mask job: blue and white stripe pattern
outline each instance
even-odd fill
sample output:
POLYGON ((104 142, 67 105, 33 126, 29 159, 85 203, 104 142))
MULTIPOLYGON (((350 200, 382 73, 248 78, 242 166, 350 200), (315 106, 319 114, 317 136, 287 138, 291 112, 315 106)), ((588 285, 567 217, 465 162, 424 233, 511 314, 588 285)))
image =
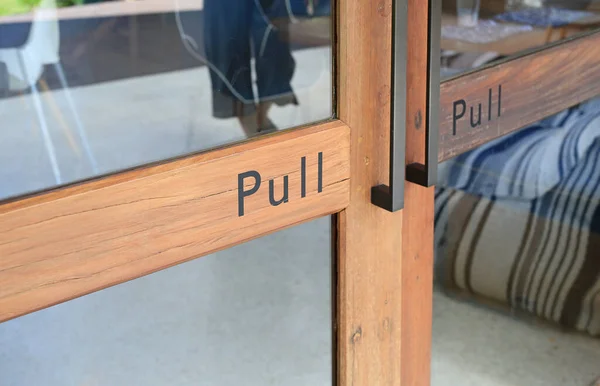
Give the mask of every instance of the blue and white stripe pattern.
POLYGON ((600 99, 594 99, 487 144, 440 165, 440 182, 436 194, 436 270, 439 284, 509 307, 514 311, 524 311, 565 326, 600 335, 600 99))

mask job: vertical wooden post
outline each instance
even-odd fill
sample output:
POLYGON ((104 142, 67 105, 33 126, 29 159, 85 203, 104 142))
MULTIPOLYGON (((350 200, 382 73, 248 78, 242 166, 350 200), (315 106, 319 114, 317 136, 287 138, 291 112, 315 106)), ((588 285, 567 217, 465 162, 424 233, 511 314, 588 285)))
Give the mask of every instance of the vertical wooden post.
MULTIPOLYGON (((402 386, 430 385, 430 364, 432 317, 432 303, 434 227, 434 188, 426 188, 407 182, 405 188, 405 206, 403 222, 402 287, 402 386)), ((425 159, 427 115, 428 37, 429 2, 420 0, 408 0, 407 120, 406 125, 406 164, 417 162, 423 163, 425 159)), ((432 108, 437 108, 437 103, 432 108)))
POLYGON ((371 204, 370 197, 371 187, 387 181, 389 154, 391 73, 391 29, 393 16, 391 0, 339 0, 339 62, 338 110, 340 119, 351 127, 351 168, 350 205, 340 216, 339 226, 338 295, 338 379, 340 385, 400 385, 402 300, 401 281, 402 241, 402 213, 390 213, 371 204))
MULTIPOLYGON (((372 186, 387 182, 389 161, 391 69, 392 0, 338 0, 338 117, 351 127, 351 161, 350 206, 338 216, 338 293, 337 304, 338 384, 358 386, 397 385, 429 385, 429 361, 431 325, 433 234, 433 190, 406 183, 405 210, 392 214, 371 204, 370 191, 372 186)), ((425 110, 427 81, 427 4, 417 0, 411 0, 409 6, 409 44, 407 112, 407 161, 423 161, 425 142, 425 110)))

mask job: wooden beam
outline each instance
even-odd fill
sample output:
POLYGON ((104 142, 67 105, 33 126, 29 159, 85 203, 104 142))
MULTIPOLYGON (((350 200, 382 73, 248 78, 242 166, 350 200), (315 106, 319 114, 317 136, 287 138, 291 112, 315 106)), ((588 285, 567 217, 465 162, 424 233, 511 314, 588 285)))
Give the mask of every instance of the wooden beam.
POLYGON ((442 83, 440 103, 440 143, 438 159, 442 161, 472 149, 486 142, 519 129, 529 124, 596 96, 600 93, 600 31, 582 37, 568 40, 498 64, 451 79, 442 83))
MULTIPOLYGON (((402 386, 430 385, 430 378, 433 284, 434 208, 434 187, 426 188, 406 181, 405 188, 405 207, 403 215, 402 288, 402 386)), ((426 128, 428 123, 427 104, 429 53, 427 44, 429 29, 429 2, 420 0, 408 0, 407 95, 406 146, 406 164, 417 163, 425 164, 426 128)))
POLYGON ((0 322, 172 266, 301 222, 340 211, 347 206, 349 195, 349 128, 338 120, 312 127, 286 132, 211 152, 115 175, 107 178, 4 204, 0 208, 0 322), (284 179, 288 180, 288 198, 277 204, 284 197, 284 179), (259 188, 255 181, 259 174, 261 183, 259 188))
POLYGON ((403 317, 402 290, 403 212, 390 213, 371 204, 370 197, 371 187, 388 182, 390 124, 392 0, 371 1, 367 0, 339 0, 338 5, 338 108, 339 118, 351 127, 351 157, 350 206, 339 215, 338 228, 337 350, 338 354, 337 371, 338 384, 344 386, 401 385, 402 321, 403 317))

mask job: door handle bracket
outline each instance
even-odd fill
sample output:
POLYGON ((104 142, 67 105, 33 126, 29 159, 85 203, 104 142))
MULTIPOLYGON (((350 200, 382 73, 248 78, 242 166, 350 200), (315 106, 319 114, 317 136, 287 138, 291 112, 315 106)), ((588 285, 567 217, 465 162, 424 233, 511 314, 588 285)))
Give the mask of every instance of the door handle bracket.
POLYGON ((379 185, 371 188, 371 203, 392 213, 404 208, 404 189, 405 177, 406 105, 407 31, 408 0, 395 0, 392 5, 393 9, 392 36, 391 112, 390 132, 389 173, 389 185, 379 185))

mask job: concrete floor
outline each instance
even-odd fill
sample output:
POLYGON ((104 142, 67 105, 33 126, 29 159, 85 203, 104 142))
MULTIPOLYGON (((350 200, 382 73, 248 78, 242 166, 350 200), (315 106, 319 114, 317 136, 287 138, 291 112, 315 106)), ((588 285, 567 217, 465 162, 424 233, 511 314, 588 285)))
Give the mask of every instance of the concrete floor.
POLYGON ((562 332, 552 327, 514 318, 475 304, 470 304, 452 299, 441 293, 434 293, 434 304, 432 372, 432 386, 458 385, 463 386, 590 386, 594 380, 600 377, 600 341, 583 335, 562 332))
POLYGON ((195 386, 330 385, 332 372, 331 307, 331 251, 329 218, 323 218, 179 266, 62 304, 0 325, 0 386, 195 386))
MULTIPOLYGON (((73 386, 252 385, 331 385, 331 267, 330 220, 323 218, 188 263, 11 321, 0 324, 0 386, 73 386)), ((511 318, 479 306, 457 301, 437 292, 434 298, 432 386, 587 386, 600 375, 600 341, 511 318)))

